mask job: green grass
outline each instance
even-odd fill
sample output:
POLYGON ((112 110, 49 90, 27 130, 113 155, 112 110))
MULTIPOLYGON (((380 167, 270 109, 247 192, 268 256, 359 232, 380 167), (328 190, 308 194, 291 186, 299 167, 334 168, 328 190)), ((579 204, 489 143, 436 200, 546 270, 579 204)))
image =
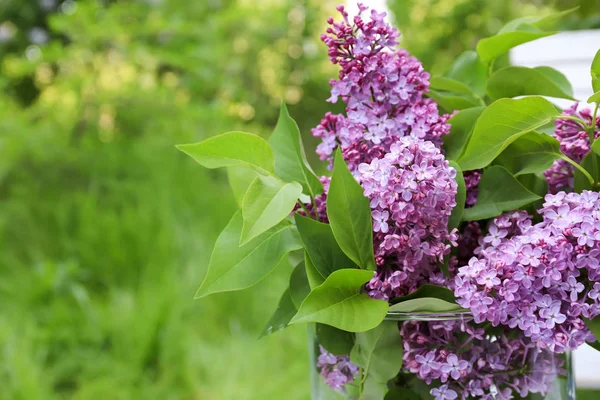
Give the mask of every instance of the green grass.
MULTIPOLYGON (((100 399, 259 399, 272 398, 307 399, 309 390, 307 345, 305 327, 299 326, 260 340, 256 339, 275 308, 292 268, 282 268, 256 287, 242 292, 217 295, 197 301, 192 298, 204 275, 214 241, 236 208, 223 171, 206 171, 174 148, 174 144, 198 139, 187 124, 177 131, 163 119, 171 111, 159 109, 155 118, 149 111, 130 118, 155 119, 156 123, 139 137, 125 138, 110 144, 101 144, 92 136, 77 144, 57 145, 24 142, 45 126, 19 125, 14 139, 21 150, 0 181, 0 304, 0 400, 100 399), (164 131, 181 133, 161 136, 164 131)), ((210 113, 185 123, 220 129, 210 113)), ((53 126, 49 136, 56 139, 60 128, 53 126)))

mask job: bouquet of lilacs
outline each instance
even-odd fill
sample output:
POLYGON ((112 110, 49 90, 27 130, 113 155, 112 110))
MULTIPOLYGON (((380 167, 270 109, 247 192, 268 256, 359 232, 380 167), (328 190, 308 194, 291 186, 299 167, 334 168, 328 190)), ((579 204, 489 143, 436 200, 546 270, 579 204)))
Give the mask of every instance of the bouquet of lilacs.
POLYGON ((563 111, 544 97, 573 99, 571 85, 561 73, 549 67, 494 67, 494 60, 515 46, 552 34, 551 27, 561 15, 526 18, 510 22, 495 36, 480 40, 475 51, 464 52, 444 76, 430 77, 417 59, 397 47, 399 33, 385 22, 383 14, 359 5, 360 13, 352 19, 340 5, 341 21, 328 20, 329 27, 323 37, 331 61, 340 67, 339 78, 331 81, 331 102, 345 102, 345 114, 326 114, 311 134, 321 139, 316 151, 332 174, 318 177, 307 162, 298 127, 282 104, 279 120, 269 140, 245 132, 230 132, 179 148, 207 168, 226 167, 240 208, 217 239, 207 273, 196 297, 252 287, 277 268, 290 268, 290 282, 263 334, 273 333, 291 324, 307 322, 315 324, 318 369, 330 387, 365 399, 410 398, 404 388, 410 383, 417 392, 438 400, 475 398, 506 399, 551 391, 552 377, 564 370, 562 354, 587 343, 600 349, 594 333, 600 337, 600 149, 600 115, 600 50, 591 68, 594 107, 571 106, 563 111), (458 320, 401 323, 385 320, 399 315, 437 316, 462 315, 458 320))

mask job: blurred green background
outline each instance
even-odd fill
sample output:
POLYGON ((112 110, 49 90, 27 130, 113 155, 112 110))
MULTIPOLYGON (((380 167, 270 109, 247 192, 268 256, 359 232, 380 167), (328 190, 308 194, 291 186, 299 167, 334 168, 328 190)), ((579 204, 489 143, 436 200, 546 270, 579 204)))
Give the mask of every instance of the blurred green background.
MULTIPOLYGON (((328 109, 328 80, 337 74, 318 38, 337 0, 174 0, 118 1, 0 0, 0 285, 0 399, 307 399, 309 389, 306 332, 302 325, 260 340, 256 338, 274 309, 291 270, 281 269, 254 289, 193 301, 192 297, 203 276, 214 240, 236 207, 222 171, 207 171, 177 151, 174 144, 196 141, 235 128, 268 135, 275 122, 282 97, 301 127, 312 163, 319 171, 310 130, 328 109)), ((460 52, 474 46, 478 38, 494 33, 505 22, 518 16, 545 13, 581 4, 580 12, 564 22, 567 29, 600 27, 600 1, 391 0, 389 4, 409 50, 421 58, 429 71, 440 72, 460 52)))

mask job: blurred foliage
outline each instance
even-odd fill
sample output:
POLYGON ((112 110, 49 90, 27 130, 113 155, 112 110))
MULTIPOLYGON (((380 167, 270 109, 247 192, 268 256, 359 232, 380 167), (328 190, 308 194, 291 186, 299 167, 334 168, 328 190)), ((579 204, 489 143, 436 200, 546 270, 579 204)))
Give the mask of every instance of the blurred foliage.
POLYGON ((274 308, 290 270, 280 269, 271 281, 252 291, 195 302, 191 299, 203 275, 213 242, 235 207, 223 173, 203 170, 176 150, 173 144, 191 142, 226 130, 241 129, 267 134, 276 120, 281 96, 288 102, 305 129, 316 124, 323 113, 328 89, 325 49, 317 41, 324 19, 320 0, 258 2, 238 0, 181 1, 28 1, 14 0, 0 3, 0 239, 0 300, 0 399, 186 399, 275 398, 283 386, 290 399, 304 399, 308 390, 308 371, 304 329, 298 328, 260 341, 256 339, 274 308))
MULTIPOLYGON (((241 129, 267 135, 277 119, 279 100, 284 98, 304 134, 317 123, 328 107, 328 79, 336 74, 318 37, 336 0, 151 0, 143 1, 5 0, 0 3, 0 285, 0 400, 105 399, 305 399, 309 390, 305 332, 301 326, 259 341, 255 339, 273 310, 291 270, 281 268, 269 280, 248 291, 192 301, 193 294, 203 276, 214 241, 236 206, 222 173, 204 170, 175 150, 174 144, 195 141, 228 130, 241 129)), ((420 45, 425 53, 450 47, 432 36, 420 45)), ((431 25, 426 12, 419 21, 420 26, 431 25)), ((416 21, 405 30, 407 38, 418 25, 416 21)), ((306 141, 309 156, 315 141, 306 141)), ((429 64, 443 62, 430 55, 429 64)), ((490 8, 481 20, 494 16, 490 8)))
MULTIPOLYGON (((513 19, 526 16, 551 14, 553 10, 565 10, 579 6, 577 11, 563 20, 561 30, 567 30, 600 28, 600 0, 511 0, 499 1, 477 0, 387 0, 388 6, 401 33, 401 45, 422 61, 425 69, 435 74, 442 74, 456 57, 465 50, 474 49, 479 39, 493 35, 506 23, 513 19)), ((497 66, 507 64, 507 57, 503 58, 497 66)))

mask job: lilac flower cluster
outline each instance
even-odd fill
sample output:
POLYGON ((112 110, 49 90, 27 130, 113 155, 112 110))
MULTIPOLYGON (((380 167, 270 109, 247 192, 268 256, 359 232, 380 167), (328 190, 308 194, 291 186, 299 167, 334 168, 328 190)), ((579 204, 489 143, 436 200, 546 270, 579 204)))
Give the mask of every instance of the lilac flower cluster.
POLYGON ((538 349, 529 338, 511 338, 503 332, 491 336, 487 335, 484 329, 464 320, 452 321, 410 321, 402 324, 401 333, 404 348, 403 361, 403 370, 414 374, 429 385, 434 386, 429 392, 437 400, 448 400, 472 398, 485 399, 513 399, 513 393, 525 398, 529 393, 538 393, 545 395, 551 388, 557 376, 565 373, 562 368, 563 360, 547 350, 538 349))
POLYGON ((341 391, 346 384, 354 381, 359 373, 359 368, 350 362, 349 356, 337 356, 328 352, 324 347, 320 346, 320 354, 318 357, 317 366, 320 370, 320 374, 325 378, 325 383, 332 388, 341 391))
POLYGON ((435 280, 443 282, 444 278, 436 264, 436 260, 441 262, 450 249, 448 242, 455 244, 458 237, 455 231, 448 233, 448 219, 454 206, 457 187, 455 179, 456 172, 433 143, 408 137, 401 137, 392 145, 389 154, 358 166, 358 179, 370 201, 372 210, 375 253, 381 267, 376 275, 367 286, 368 293, 374 298, 387 299, 403 295, 415 290, 423 283, 435 280), (385 265, 393 265, 392 271, 385 265))
MULTIPOLYGON (((591 140, 598 138, 600 135, 600 116, 598 116, 594 122, 590 109, 582 109, 578 111, 578 102, 563 111, 563 115, 579 119, 579 121, 568 118, 560 118, 555 121, 556 128, 554 136, 560 143, 561 152, 573 160, 578 163, 590 152, 591 140)), ((552 167, 544 172, 549 188, 549 192, 554 194, 561 190, 573 189, 573 177, 575 167, 564 160, 560 159, 555 161, 552 167)))
POLYGON ((371 201, 376 259, 379 267, 376 277, 366 286, 371 297, 386 299, 406 294, 425 282, 445 284, 445 278, 435 263, 449 252, 449 243, 455 243, 458 234, 448 232, 448 218, 454 205, 457 187, 454 179, 456 172, 444 158, 439 149, 442 135, 449 133, 448 116, 440 116, 435 101, 423 97, 429 86, 429 74, 424 71, 420 62, 403 50, 395 49, 399 33, 383 21, 384 15, 371 10, 370 20, 366 21, 361 17, 368 8, 359 4, 360 12, 351 23, 343 6, 337 7, 344 19, 337 24, 330 17, 327 32, 322 38, 329 48, 330 60, 341 67, 338 80, 332 80, 332 95, 329 101, 336 102, 340 97, 346 104, 346 116, 328 113, 313 131, 314 136, 323 139, 316 152, 323 158, 331 160, 332 152, 339 146, 349 167, 371 201))
POLYGON ((547 348, 558 353, 577 348, 586 341, 595 341, 594 337, 586 327, 583 318, 591 319, 600 314, 600 198, 597 192, 585 191, 580 194, 559 192, 555 195, 547 194, 543 208, 539 211, 544 220, 534 226, 524 212, 517 212, 499 217, 494 220, 476 252, 478 256, 471 259, 468 264, 459 268, 454 283, 454 291, 460 305, 471 310, 476 322, 489 321, 495 326, 501 324, 519 328, 541 348, 547 348))
POLYGON ((338 80, 331 80, 332 89, 329 101, 335 102, 340 98, 347 104, 345 116, 328 113, 318 126, 312 130, 313 135, 323 140, 316 150, 323 160, 331 157, 336 147, 340 146, 351 171, 362 163, 369 163, 375 158, 379 158, 390 150, 390 146, 399 138, 405 136, 432 141, 439 146, 441 142, 441 136, 449 133, 448 115, 440 116, 435 101, 423 97, 429 86, 429 74, 423 70, 421 63, 404 50, 395 48, 399 32, 384 22, 385 13, 378 13, 372 9, 369 21, 364 21, 361 16, 368 8, 359 3, 360 12, 351 22, 343 6, 338 7, 344 21, 337 23, 329 17, 330 26, 321 38, 329 48, 330 60, 341 67, 338 80))

